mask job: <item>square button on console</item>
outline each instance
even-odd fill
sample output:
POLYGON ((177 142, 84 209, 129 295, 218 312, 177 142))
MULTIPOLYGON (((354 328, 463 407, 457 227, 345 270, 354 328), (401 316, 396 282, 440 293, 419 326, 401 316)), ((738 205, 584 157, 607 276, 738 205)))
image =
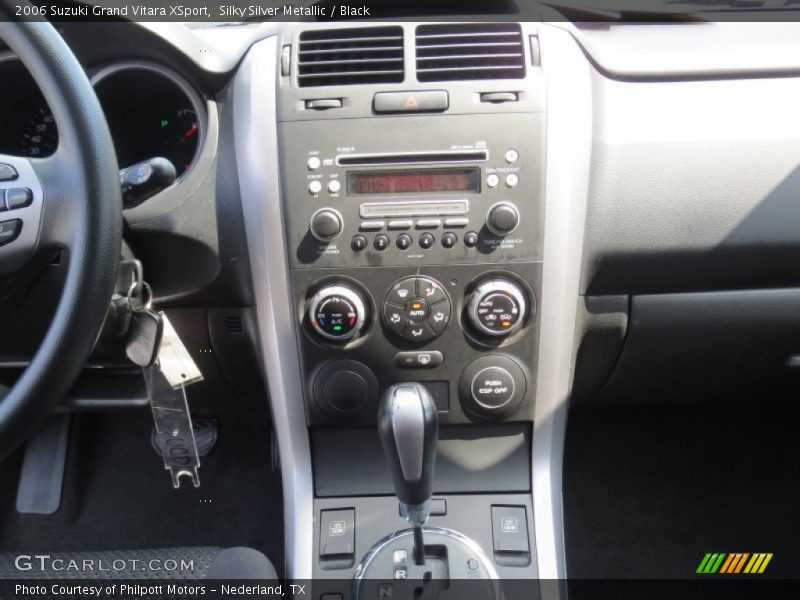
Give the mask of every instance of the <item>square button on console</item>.
POLYGON ((496 506, 491 506, 494 549, 495 553, 514 553, 527 554, 530 550, 525 506, 496 506))
POLYGON ((321 510, 320 527, 320 538, 319 553, 321 558, 341 558, 352 557, 355 553, 355 509, 340 509, 336 510, 321 510))

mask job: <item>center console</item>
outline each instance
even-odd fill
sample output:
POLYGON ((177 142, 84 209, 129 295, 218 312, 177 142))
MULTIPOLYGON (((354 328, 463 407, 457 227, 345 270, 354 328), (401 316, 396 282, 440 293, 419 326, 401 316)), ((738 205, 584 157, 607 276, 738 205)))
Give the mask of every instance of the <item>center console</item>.
POLYGON ((541 306, 549 301, 544 285, 546 130, 545 92, 534 27, 503 24, 475 34, 476 43, 517 44, 523 65, 510 76, 465 77, 429 76, 419 57, 426 44, 460 45, 477 25, 419 26, 295 25, 251 54, 236 89, 258 82, 239 107, 251 118, 238 121, 243 141, 249 126, 268 135, 254 145, 237 147, 244 158, 239 165, 256 290, 270 294, 259 299, 259 321, 283 465, 291 572, 326 582, 342 581, 340 591, 313 590, 326 600, 352 597, 353 582, 368 579, 394 581, 416 577, 410 514, 396 487, 397 464, 391 467, 378 429, 379 408, 391 390, 413 386, 435 406, 438 426, 435 467, 424 532, 431 572, 449 573, 449 579, 535 580, 538 575, 532 495, 534 487, 533 427, 540 377, 541 306), (362 65, 356 73, 318 64, 344 43, 340 62, 360 60, 362 44, 401 48, 392 73, 362 65), (260 77, 268 60, 276 60, 275 84, 260 77), (264 166, 280 161, 276 180, 264 166), (368 85, 361 77, 387 77, 368 85), (270 89, 278 103, 268 107, 270 89))

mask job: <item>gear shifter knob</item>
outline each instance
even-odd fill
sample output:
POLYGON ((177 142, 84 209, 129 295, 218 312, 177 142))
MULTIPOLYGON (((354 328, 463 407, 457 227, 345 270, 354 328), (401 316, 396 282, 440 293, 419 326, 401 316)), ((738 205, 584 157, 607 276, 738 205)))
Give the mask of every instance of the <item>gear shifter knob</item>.
POLYGON ((413 525, 422 525, 427 520, 433 487, 434 467, 438 438, 438 419, 436 407, 430 393, 420 383, 400 383, 392 386, 383 393, 379 406, 378 427, 383 448, 392 473, 395 488, 404 517, 413 525))

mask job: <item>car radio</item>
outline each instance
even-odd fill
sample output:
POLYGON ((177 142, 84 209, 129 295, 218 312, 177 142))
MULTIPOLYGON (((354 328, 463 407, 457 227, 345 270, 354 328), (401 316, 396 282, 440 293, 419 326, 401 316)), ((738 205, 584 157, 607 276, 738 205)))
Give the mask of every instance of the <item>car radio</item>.
POLYGON ((292 267, 376 266, 521 261, 541 259, 543 162, 542 153, 544 131, 540 113, 494 115, 490 120, 475 120, 466 115, 370 119, 362 128, 347 120, 283 122, 280 131, 286 159, 283 165, 284 204, 292 267))

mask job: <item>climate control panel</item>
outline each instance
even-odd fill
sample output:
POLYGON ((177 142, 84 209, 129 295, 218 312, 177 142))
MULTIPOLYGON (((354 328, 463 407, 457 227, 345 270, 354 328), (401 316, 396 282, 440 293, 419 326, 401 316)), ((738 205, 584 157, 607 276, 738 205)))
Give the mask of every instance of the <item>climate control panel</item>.
POLYGON ((382 311, 385 325, 392 333, 405 340, 415 343, 427 342, 441 335, 448 326, 451 316, 451 302, 442 285, 437 281, 427 277, 408 277, 394 284, 389 291, 383 303, 382 311))

